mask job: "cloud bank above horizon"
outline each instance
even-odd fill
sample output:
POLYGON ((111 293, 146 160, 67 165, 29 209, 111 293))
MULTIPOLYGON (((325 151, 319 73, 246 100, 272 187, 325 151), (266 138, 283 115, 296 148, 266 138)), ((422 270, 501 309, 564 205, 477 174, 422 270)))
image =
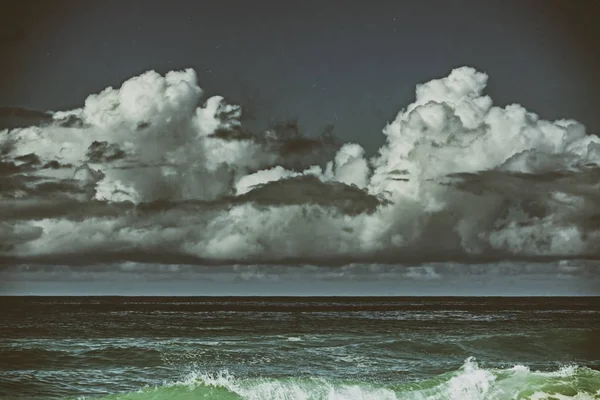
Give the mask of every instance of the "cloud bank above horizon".
POLYGON ((598 193, 600 170, 600 139, 575 120, 546 121, 516 104, 500 108, 484 92, 489 76, 470 67, 460 67, 445 77, 417 85, 414 100, 383 128, 385 143, 374 157, 368 158, 359 143, 340 143, 328 132, 318 138, 303 137, 292 124, 282 124, 262 133, 249 132, 242 123, 242 109, 219 96, 205 98, 193 70, 173 71, 162 76, 152 70, 100 93, 90 95, 81 109, 54 112, 49 123, 0 131, 0 256, 4 262, 79 264, 125 261, 200 264, 313 262, 323 264, 357 262, 397 262, 469 260, 599 258, 598 193))
POLYGON ((62 265, 17 265, 0 270, 0 278, 10 284, 0 288, 0 295, 92 296, 96 295, 149 296, 595 296, 600 285, 599 261, 564 260, 538 263, 512 261, 481 264, 469 264, 445 262, 414 265, 352 264, 341 266, 303 265, 223 265, 200 266, 196 265, 137 263, 130 262, 90 265, 85 267, 62 265))

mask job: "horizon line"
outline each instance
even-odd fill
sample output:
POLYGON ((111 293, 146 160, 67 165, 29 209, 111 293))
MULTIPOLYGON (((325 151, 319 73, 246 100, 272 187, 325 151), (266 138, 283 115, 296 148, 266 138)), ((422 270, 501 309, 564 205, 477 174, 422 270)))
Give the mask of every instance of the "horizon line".
POLYGON ((135 295, 95 294, 90 295, 76 294, 64 294, 60 295, 52 294, 0 294, 0 298, 15 297, 28 297, 47 298, 51 297, 92 298, 279 298, 343 298, 347 299, 354 298, 578 298, 600 298, 600 294, 593 295, 589 294, 555 295, 524 295, 520 294, 514 295, 509 294, 507 295, 319 295, 302 294, 296 295, 145 295, 135 295))

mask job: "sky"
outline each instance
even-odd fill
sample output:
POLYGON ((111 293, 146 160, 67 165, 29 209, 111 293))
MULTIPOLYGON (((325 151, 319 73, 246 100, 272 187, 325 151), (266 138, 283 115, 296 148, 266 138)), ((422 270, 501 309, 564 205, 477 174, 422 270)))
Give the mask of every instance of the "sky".
POLYGON ((596 2, 532 1, 267 1, 246 2, 150 1, 66 1, 6 2, 0 25, 0 117, 24 107, 40 125, 0 131, 0 294, 308 294, 487 295, 591 294, 600 287, 598 210, 597 177, 600 170, 600 117, 596 109, 600 72, 596 2))
POLYGON ((548 119, 573 118, 583 123, 594 133, 600 131, 600 120, 595 105, 599 79, 600 51, 595 41, 597 8, 595 2, 527 1, 376 1, 368 4, 358 1, 238 1, 219 2, 131 0, 123 2, 87 1, 58 1, 51 3, 25 0, 6 4, 0 34, 3 58, 0 68, 0 105, 52 110, 78 108, 87 96, 150 69, 164 73, 172 69, 195 68, 200 86, 209 93, 217 93, 244 105, 258 128, 278 120, 297 119, 306 133, 316 135, 328 124, 334 124, 337 134, 345 141, 358 141, 371 153, 381 145, 381 127, 412 99, 415 85, 467 64, 492 76, 487 93, 500 105, 516 102, 548 119))

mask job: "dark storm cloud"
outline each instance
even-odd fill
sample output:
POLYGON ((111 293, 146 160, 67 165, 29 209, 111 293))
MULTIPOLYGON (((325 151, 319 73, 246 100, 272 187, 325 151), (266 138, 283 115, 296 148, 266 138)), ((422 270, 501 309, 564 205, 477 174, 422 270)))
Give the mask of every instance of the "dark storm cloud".
POLYGON ((45 111, 36 110, 18 107, 0 107, 0 129, 11 129, 20 127, 24 127, 36 125, 40 125, 44 123, 53 121, 52 113, 45 111))

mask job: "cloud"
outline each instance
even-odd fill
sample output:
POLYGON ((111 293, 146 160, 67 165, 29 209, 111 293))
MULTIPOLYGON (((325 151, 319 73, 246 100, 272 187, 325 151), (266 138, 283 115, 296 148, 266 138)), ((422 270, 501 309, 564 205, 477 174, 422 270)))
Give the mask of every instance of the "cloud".
MULTIPOLYGON (((120 88, 110 88, 89 96, 81 109, 53 113, 50 122, 0 132, 0 239, 0 256, 6 262, 37 262, 88 263, 157 260, 168 263, 300 263, 342 264, 352 262, 476 261, 597 258, 599 248, 597 178, 600 173, 600 138, 586 133, 584 125, 572 120, 546 121, 516 104, 498 108, 484 92, 489 77, 468 66, 452 70, 448 76, 416 86, 415 99, 382 129, 386 141, 375 157, 369 159, 358 143, 339 144, 328 135, 318 138, 304 138, 292 121, 262 133, 248 132, 242 123, 242 109, 219 96, 205 98, 193 70, 173 71, 163 76, 151 71, 124 82, 120 88)), ((437 269, 406 273, 410 279, 437 279, 437 269)))
POLYGON ((128 262, 88 265, 84 268, 67 265, 21 264, 0 268, 0 278, 11 285, 0 288, 0 292, 13 294, 36 293, 54 294, 177 295, 360 295, 447 295, 593 295, 600 282, 597 261, 580 261, 534 262, 506 262, 468 265, 450 262, 407 265, 373 264, 354 263, 339 267, 318 266, 309 264, 293 265, 206 265, 139 263, 128 262))

